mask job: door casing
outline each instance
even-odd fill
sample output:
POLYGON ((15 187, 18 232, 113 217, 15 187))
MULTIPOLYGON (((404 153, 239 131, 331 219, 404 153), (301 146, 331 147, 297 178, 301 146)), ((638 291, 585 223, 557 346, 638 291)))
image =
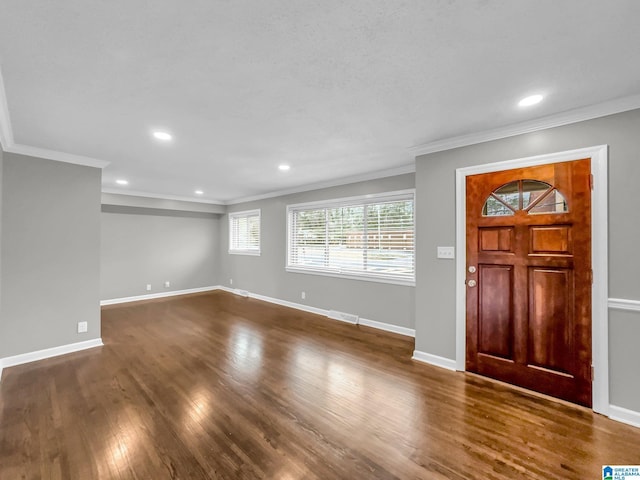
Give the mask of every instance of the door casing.
POLYGON ((592 287, 592 358, 594 373, 592 396, 592 407, 594 411, 609 416, 608 315, 608 189, 608 145, 600 145, 591 147, 505 161, 460 168, 456 169, 456 355, 456 370, 465 371, 466 344, 466 176, 574 160, 582 158, 591 158, 591 173, 593 177, 592 204, 592 265, 594 281, 592 287))

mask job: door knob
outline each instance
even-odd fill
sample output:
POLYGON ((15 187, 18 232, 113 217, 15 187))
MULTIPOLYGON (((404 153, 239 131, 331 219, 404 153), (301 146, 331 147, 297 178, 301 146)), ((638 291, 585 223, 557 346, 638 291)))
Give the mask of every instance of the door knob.
POLYGON ((476 285, 476 281, 474 280, 469 280, 467 283, 468 286, 471 287, 475 287, 476 285))
POLYGON ((469 273, 473 273, 472 274, 476 272, 476 267, 474 266, 469 266, 468 269, 469 273))

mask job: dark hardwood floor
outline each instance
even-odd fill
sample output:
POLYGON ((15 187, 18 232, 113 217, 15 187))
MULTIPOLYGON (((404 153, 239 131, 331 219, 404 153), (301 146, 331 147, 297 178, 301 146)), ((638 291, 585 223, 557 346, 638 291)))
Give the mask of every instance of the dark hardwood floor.
POLYGON ((538 396, 470 374, 456 373, 412 361, 413 339, 351 325, 218 291, 211 293, 103 307, 102 324, 104 347, 6 369, 0 387, 0 479, 321 479, 598 479, 604 464, 640 464, 640 430, 594 414, 590 410, 538 396))

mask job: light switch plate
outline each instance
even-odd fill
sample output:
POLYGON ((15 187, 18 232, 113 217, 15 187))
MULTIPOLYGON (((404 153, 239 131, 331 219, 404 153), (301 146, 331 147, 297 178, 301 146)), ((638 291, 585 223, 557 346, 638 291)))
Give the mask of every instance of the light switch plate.
POLYGON ((455 247, 451 246, 438 246, 437 249, 437 258, 442 259, 454 259, 455 257, 455 247))

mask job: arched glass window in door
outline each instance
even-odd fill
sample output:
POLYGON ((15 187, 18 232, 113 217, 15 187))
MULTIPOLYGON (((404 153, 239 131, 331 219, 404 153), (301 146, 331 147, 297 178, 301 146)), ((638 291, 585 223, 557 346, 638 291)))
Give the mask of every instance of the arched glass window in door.
POLYGON ((516 211, 523 210, 530 214, 564 213, 568 211, 568 206, 564 196, 554 187, 548 183, 536 180, 517 180, 504 185, 493 191, 486 200, 483 209, 483 216, 507 216, 514 215, 516 211))

